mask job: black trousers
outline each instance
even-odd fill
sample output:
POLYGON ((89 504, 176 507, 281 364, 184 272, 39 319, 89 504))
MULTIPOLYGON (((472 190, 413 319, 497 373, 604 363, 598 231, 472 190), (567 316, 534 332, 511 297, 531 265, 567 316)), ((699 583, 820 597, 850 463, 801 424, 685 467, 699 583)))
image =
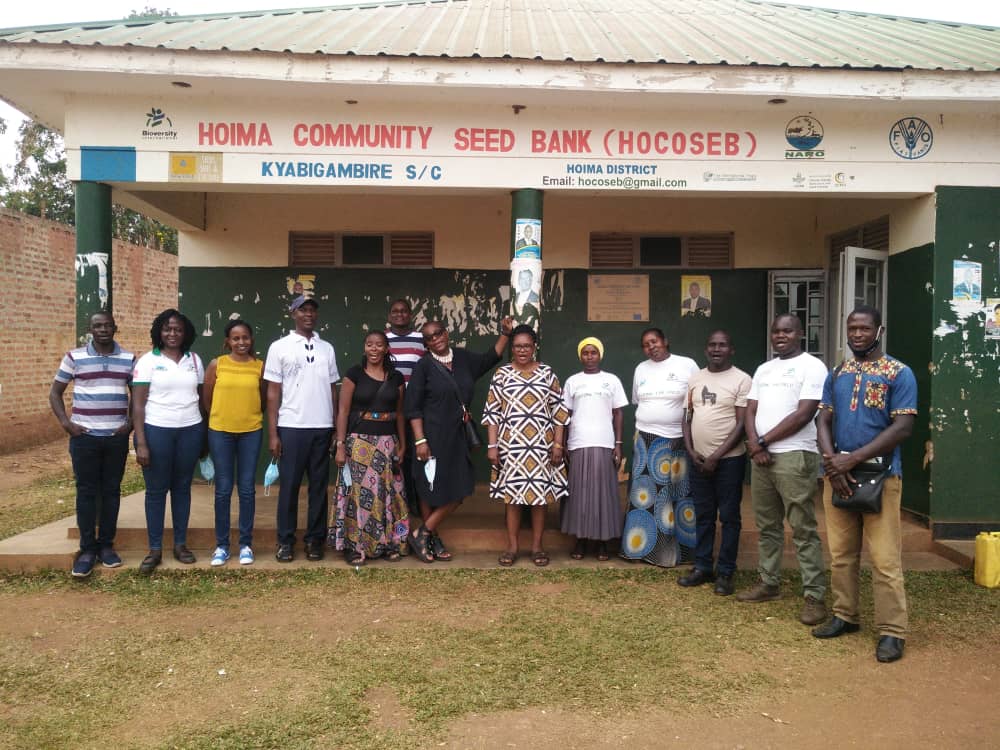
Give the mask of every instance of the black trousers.
POLYGON ((96 552, 101 548, 112 546, 115 538, 120 505, 121 484, 129 449, 129 435, 118 435, 99 437, 84 433, 69 439, 69 449, 76 481, 77 494, 76 499, 77 524, 80 532, 80 550, 96 552))
POLYGON ((295 545, 298 511, 298 497, 303 477, 308 477, 308 503, 306 527, 303 538, 306 543, 323 544, 327 534, 328 499, 327 494, 329 482, 330 450, 333 428, 301 428, 279 427, 278 432, 282 445, 282 453, 279 462, 279 492, 276 523, 279 545, 295 545))

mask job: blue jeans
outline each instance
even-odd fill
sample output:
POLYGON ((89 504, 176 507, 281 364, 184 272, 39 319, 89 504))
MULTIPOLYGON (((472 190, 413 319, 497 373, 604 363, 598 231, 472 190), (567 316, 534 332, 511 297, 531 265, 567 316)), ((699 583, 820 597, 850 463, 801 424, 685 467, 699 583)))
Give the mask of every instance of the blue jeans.
POLYGON ((717 575, 729 577, 735 573, 741 526, 741 513, 740 508, 746 465, 746 455, 720 459, 713 474, 704 474, 691 465, 690 486, 695 505, 697 541, 695 553, 695 568, 710 574, 713 570, 713 557, 717 515, 721 522, 722 534, 719 552, 717 575))
POLYGON ((256 466, 262 440, 262 429, 244 433, 233 433, 208 429, 208 441, 215 470, 215 529, 217 546, 228 549, 230 545, 230 525, 231 497, 235 479, 239 500, 239 546, 251 546, 255 513, 255 478, 256 466))
POLYGON ((145 508, 149 549, 162 550, 163 542, 167 491, 170 491, 174 546, 185 545, 191 502, 191 486, 195 467, 202 449, 204 433, 204 423, 200 422, 191 426, 179 428, 165 428, 147 424, 143 427, 150 456, 149 466, 142 468, 146 485, 145 508))
POLYGON ((112 546, 115 538, 120 505, 121 483, 128 454, 128 434, 99 437, 85 433, 69 438, 69 448, 77 487, 76 502, 77 525, 80 533, 80 550, 96 552, 101 548, 112 546))

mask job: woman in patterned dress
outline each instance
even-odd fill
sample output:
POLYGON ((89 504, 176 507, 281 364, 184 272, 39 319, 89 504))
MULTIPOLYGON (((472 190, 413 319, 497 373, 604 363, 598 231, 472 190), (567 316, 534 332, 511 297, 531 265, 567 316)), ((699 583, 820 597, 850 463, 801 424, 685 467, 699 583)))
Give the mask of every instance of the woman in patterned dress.
POLYGON ((687 473, 688 461, 684 446, 682 427, 688 380, 699 368, 692 358, 670 354, 669 343, 661 328, 648 328, 641 335, 641 345, 647 359, 636 367, 633 381, 632 400, 636 407, 636 428, 629 496, 630 508, 626 515, 622 540, 622 555, 628 559, 641 560, 663 567, 672 567, 695 547, 695 519, 693 502, 689 496, 687 473))
POLYGON ((493 376, 484 411, 483 423, 488 429, 488 458, 492 466, 490 496, 506 503, 507 548, 499 557, 499 564, 506 567, 513 565, 517 557, 522 505, 531 506, 532 536, 532 560, 539 568, 548 564, 549 558, 542 545, 547 505, 566 497, 568 490, 566 471, 563 460, 565 427, 569 420, 569 413, 563 403, 559 380, 550 367, 535 360, 537 336, 532 326, 519 325, 512 332, 513 361, 498 369, 493 376))
POLYGON ((337 434, 346 436, 337 442, 335 461, 339 468, 336 485, 336 502, 330 518, 329 543, 343 552, 348 565, 362 565, 367 558, 383 557, 391 563, 400 560, 400 544, 406 540, 409 528, 400 467, 405 448, 405 421, 403 412, 404 382, 402 374, 395 370, 386 335, 381 331, 374 331, 365 336, 363 361, 349 370, 342 381, 337 419, 337 434))

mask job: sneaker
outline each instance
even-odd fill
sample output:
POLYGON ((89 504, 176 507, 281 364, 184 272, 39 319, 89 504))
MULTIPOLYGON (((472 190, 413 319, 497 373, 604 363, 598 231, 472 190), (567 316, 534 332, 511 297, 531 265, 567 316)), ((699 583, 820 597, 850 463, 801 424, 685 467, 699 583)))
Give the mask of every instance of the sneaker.
POLYGON ((91 551, 81 551, 78 555, 72 567, 72 576, 78 578, 86 578, 91 574, 96 562, 97 558, 96 554, 91 551))
POLYGON ((239 565, 250 565, 254 563, 254 554, 250 546, 241 546, 239 554, 239 565))
POLYGON ((223 566, 229 559, 230 555, 227 549, 223 547, 216 547, 212 556, 210 563, 211 567, 216 567, 223 566))
POLYGON ((746 602, 757 603, 776 600, 780 598, 780 588, 775 585, 768 585, 761 581, 752 587, 737 593, 735 598, 739 601, 746 602))
POLYGON ((98 554, 98 556, 104 568, 116 568, 121 566, 123 562, 120 556, 116 553, 112 547, 109 546, 101 548, 98 554))
POLYGON ((810 595, 806 595, 804 601, 803 607, 800 614, 800 622, 806 625, 817 625, 824 622, 828 616, 827 608, 823 601, 810 595))

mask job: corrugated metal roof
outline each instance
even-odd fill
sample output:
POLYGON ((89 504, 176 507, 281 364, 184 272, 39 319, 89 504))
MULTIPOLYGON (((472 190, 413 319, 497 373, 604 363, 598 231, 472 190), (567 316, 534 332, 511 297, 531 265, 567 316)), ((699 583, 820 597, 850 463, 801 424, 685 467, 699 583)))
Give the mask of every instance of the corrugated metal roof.
POLYGON ((351 6, 221 14, 0 30, 0 42, 117 47, 127 46, 187 50, 259 51, 335 55, 468 58, 624 63, 662 63, 875 69, 1000 70, 1000 29, 744 0, 393 0, 351 6))

